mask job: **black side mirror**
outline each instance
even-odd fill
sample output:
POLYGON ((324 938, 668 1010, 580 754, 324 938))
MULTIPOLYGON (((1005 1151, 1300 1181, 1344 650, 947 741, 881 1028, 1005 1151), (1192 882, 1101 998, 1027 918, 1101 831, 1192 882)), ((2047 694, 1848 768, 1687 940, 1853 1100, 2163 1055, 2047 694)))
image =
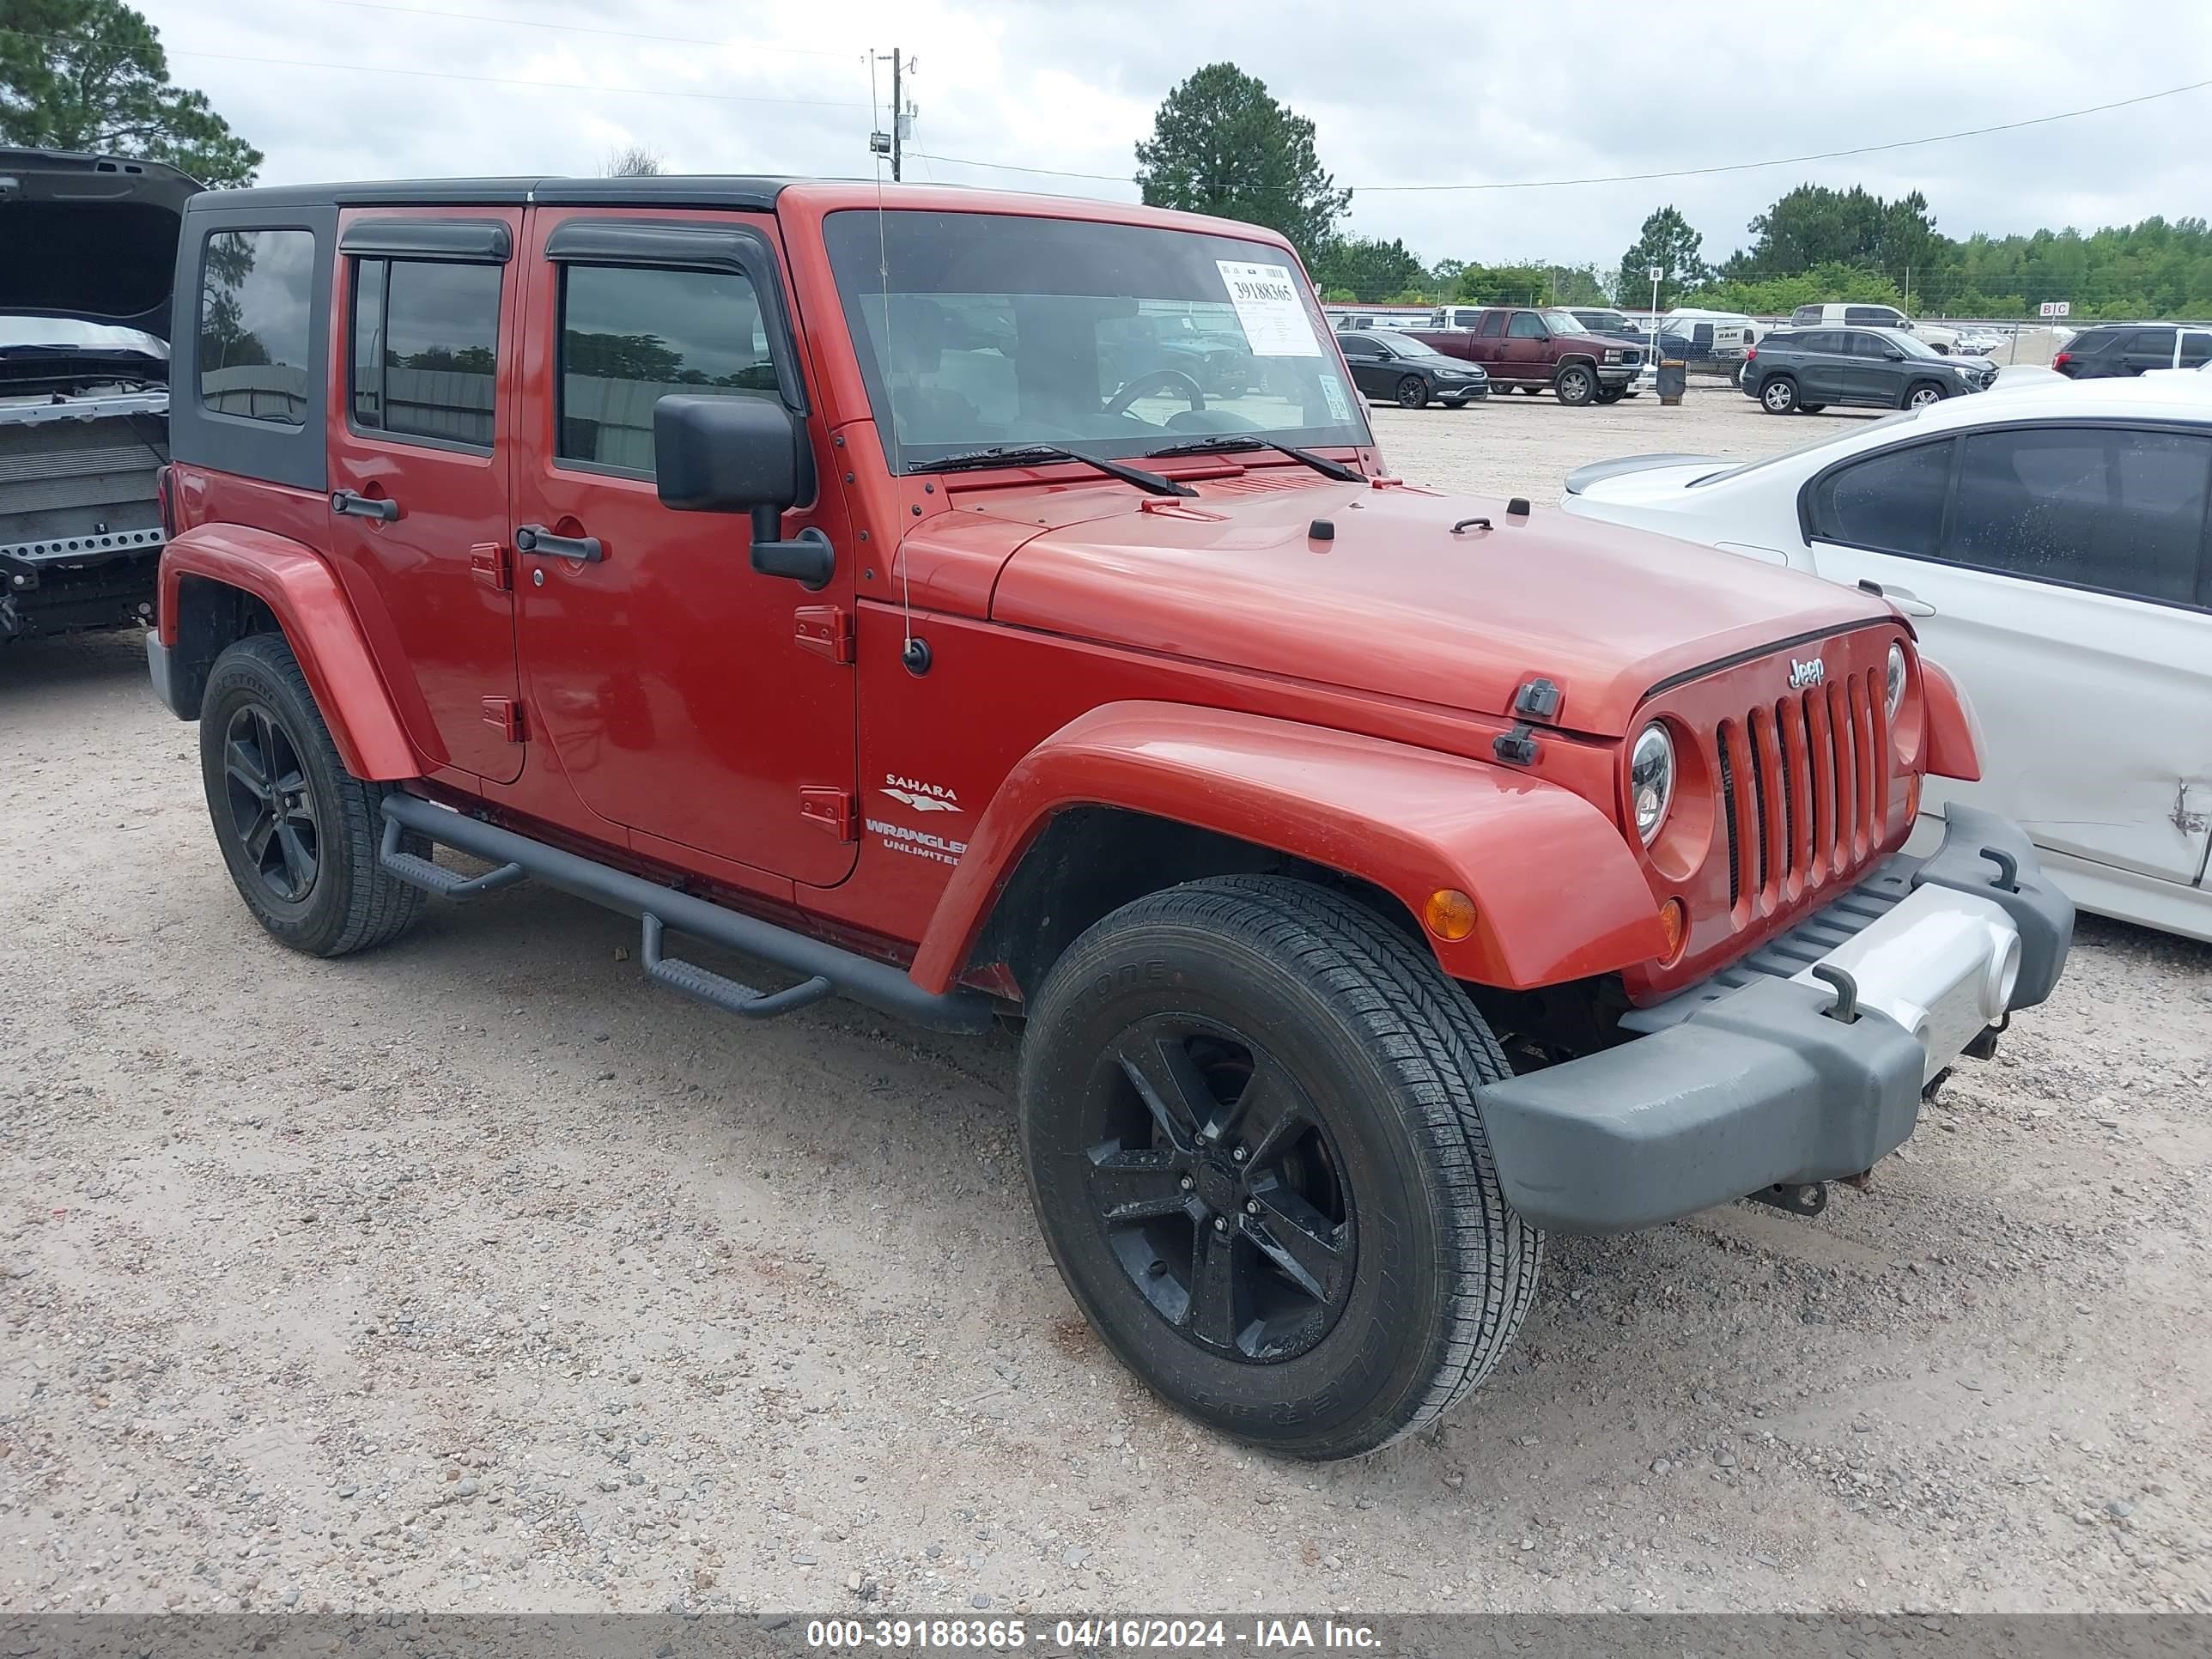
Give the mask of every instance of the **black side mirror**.
POLYGON ((813 495, 812 464, 802 422, 781 404, 761 397, 672 394, 658 399, 653 412, 657 491, 663 504, 677 511, 749 513, 752 520, 751 565, 758 573, 795 579, 811 590, 826 586, 835 570, 835 550, 823 532, 810 527, 789 543, 780 538, 780 515, 813 495))
POLYGON ((1885 349, 1884 356, 1887 360, 1893 362, 1903 362, 1905 356, 1901 349, 1892 347, 1885 349))

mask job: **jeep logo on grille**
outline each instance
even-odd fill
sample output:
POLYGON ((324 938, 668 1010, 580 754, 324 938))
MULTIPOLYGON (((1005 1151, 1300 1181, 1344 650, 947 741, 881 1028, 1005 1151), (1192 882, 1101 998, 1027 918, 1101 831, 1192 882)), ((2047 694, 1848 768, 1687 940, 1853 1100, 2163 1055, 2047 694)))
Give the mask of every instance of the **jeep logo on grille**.
POLYGON ((1826 677, 1825 662, 1820 657, 1803 660, 1791 659, 1788 686, 1793 690, 1801 690, 1822 684, 1826 677))

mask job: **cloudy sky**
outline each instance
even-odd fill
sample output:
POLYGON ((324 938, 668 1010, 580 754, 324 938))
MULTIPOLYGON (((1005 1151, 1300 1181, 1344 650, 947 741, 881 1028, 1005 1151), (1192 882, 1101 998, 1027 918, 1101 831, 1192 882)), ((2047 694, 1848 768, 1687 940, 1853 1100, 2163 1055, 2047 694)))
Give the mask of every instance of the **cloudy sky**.
MULTIPOLYGON (((1674 179, 1535 189, 1407 191, 1385 185, 1513 183, 1728 166, 2015 122, 2212 79, 2212 7, 2197 0, 2111 0, 2089 14, 2080 5, 1939 3, 1596 5, 1197 3, 1193 0, 845 0, 833 6, 713 0, 137 0, 161 32, 177 80, 201 87, 239 131, 267 153, 264 182, 453 174, 597 173, 611 150, 640 143, 678 171, 867 175, 871 88, 864 53, 896 46, 916 62, 910 179, 1133 198, 1132 149, 1165 91, 1202 63, 1231 58, 1316 123, 1322 163, 1354 190, 1353 231, 1405 240, 1424 258, 1616 264, 1646 212, 1667 201, 1682 208, 1716 258, 1741 245, 1750 216, 1800 181, 1924 193, 1953 235, 2205 214, 2212 206, 2212 88, 2046 125, 1863 156, 1674 179), (1017 167, 1111 176, 1066 179, 1017 167)), ((888 64, 879 64, 875 96, 888 102, 888 64)))

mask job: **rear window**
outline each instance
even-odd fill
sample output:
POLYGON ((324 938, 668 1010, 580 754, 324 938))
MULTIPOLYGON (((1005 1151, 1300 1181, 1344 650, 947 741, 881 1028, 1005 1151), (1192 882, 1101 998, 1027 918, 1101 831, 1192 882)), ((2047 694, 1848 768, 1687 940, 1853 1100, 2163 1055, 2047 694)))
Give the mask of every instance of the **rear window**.
POLYGON ((315 251, 313 234, 304 228, 212 232, 206 240, 202 267, 198 359, 199 401, 212 412, 278 424, 303 425, 308 397, 310 314, 315 251))
POLYGON ((494 436, 494 392, 503 266, 494 264, 403 260, 357 260, 352 329, 351 413, 356 427, 404 437, 427 438, 476 447, 489 447, 494 436))

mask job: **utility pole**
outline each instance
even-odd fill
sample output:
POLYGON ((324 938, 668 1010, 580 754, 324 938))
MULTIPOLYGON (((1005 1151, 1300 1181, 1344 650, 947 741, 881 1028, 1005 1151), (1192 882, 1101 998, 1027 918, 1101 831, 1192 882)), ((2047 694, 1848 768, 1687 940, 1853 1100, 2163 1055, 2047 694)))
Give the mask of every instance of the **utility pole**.
POLYGON ((890 53, 873 52, 872 58, 878 63, 888 58, 891 64, 891 119, 888 134, 878 131, 872 137, 871 149, 876 154, 890 156, 891 179, 897 182, 902 177, 902 144, 908 118, 902 94, 902 75, 907 62, 900 48, 894 47, 890 53))

